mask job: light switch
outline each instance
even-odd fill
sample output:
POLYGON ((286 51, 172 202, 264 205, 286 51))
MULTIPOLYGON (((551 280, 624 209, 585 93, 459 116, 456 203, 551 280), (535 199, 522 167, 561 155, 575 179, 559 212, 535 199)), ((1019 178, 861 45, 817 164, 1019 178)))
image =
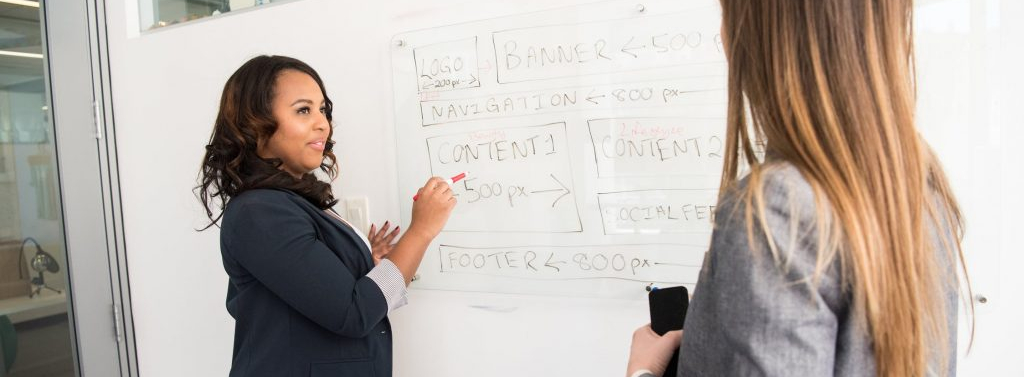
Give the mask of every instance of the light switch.
POLYGON ((355 227, 364 233, 368 232, 369 220, 368 198, 364 196, 360 197, 349 197, 345 199, 345 219, 355 227))

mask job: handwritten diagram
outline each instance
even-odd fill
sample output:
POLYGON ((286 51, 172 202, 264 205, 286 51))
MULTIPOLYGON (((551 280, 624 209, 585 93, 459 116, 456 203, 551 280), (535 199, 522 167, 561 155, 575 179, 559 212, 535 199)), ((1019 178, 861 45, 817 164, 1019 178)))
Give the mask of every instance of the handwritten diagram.
POLYGON ((582 232, 576 201, 566 139, 565 122, 546 125, 496 130, 485 133, 478 132, 431 137, 426 140, 432 174, 438 176, 453 175, 462 170, 470 173, 452 188, 460 203, 445 229, 451 231, 503 232, 512 231, 557 232, 582 232))
MULTIPOLYGON (((725 58, 719 33, 717 3, 710 1, 681 3, 669 1, 648 2, 646 14, 623 14, 621 9, 634 9, 635 4, 617 2, 602 3, 584 17, 564 17, 556 11, 508 17, 397 34, 393 54, 397 160, 400 193, 413 192, 427 175, 446 177, 467 171, 467 177, 451 187, 459 202, 445 230, 430 249, 416 285, 425 288, 527 293, 552 292, 618 297, 642 282, 695 283, 713 226, 725 141, 725 58), (594 291, 586 282, 608 288, 594 291)), ((402 202, 406 214, 412 203, 402 202)))

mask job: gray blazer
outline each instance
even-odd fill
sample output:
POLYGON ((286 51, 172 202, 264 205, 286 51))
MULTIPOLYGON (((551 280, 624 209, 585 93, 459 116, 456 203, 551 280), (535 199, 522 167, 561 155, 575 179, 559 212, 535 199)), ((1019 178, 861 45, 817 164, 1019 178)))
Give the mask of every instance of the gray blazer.
MULTIPOLYGON (((814 242, 805 238, 791 245, 790 218, 796 217, 798 222, 797 234, 814 235, 814 194, 795 166, 786 165, 765 175, 766 218, 777 245, 788 266, 787 271, 776 265, 763 235, 754 238, 756 248, 749 244, 742 205, 731 211, 737 198, 722 198, 710 249, 707 255, 687 314, 677 376, 876 376, 871 336, 850 317, 852 301, 850 295, 841 293, 838 262, 831 265, 815 289, 798 282, 813 276, 816 251, 814 242)), ((951 337, 948 375, 955 376, 956 338, 956 291, 951 288, 947 298, 948 330, 951 337)), ((948 228, 943 236, 950 237, 948 228)))

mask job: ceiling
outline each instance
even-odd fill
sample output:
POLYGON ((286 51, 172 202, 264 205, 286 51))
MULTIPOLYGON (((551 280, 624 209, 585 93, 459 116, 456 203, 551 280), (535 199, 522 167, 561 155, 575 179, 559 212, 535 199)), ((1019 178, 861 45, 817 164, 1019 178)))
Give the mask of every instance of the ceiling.
MULTIPOLYGON (((0 50, 38 54, 42 53, 42 34, 39 19, 39 8, 5 3, 0 3, 0 50)), ((35 58, 0 55, 0 88, 5 88, 31 81, 41 80, 43 73, 43 59, 35 58)))

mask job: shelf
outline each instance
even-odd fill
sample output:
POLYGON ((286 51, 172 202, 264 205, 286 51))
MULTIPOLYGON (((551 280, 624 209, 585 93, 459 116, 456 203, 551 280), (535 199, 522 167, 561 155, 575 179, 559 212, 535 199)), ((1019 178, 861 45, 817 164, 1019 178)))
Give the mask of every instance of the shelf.
POLYGON ((65 313, 67 312, 67 298, 65 293, 54 293, 50 292, 41 294, 39 297, 31 298, 25 296, 5 299, 0 301, 0 315, 7 315, 14 324, 65 313))

